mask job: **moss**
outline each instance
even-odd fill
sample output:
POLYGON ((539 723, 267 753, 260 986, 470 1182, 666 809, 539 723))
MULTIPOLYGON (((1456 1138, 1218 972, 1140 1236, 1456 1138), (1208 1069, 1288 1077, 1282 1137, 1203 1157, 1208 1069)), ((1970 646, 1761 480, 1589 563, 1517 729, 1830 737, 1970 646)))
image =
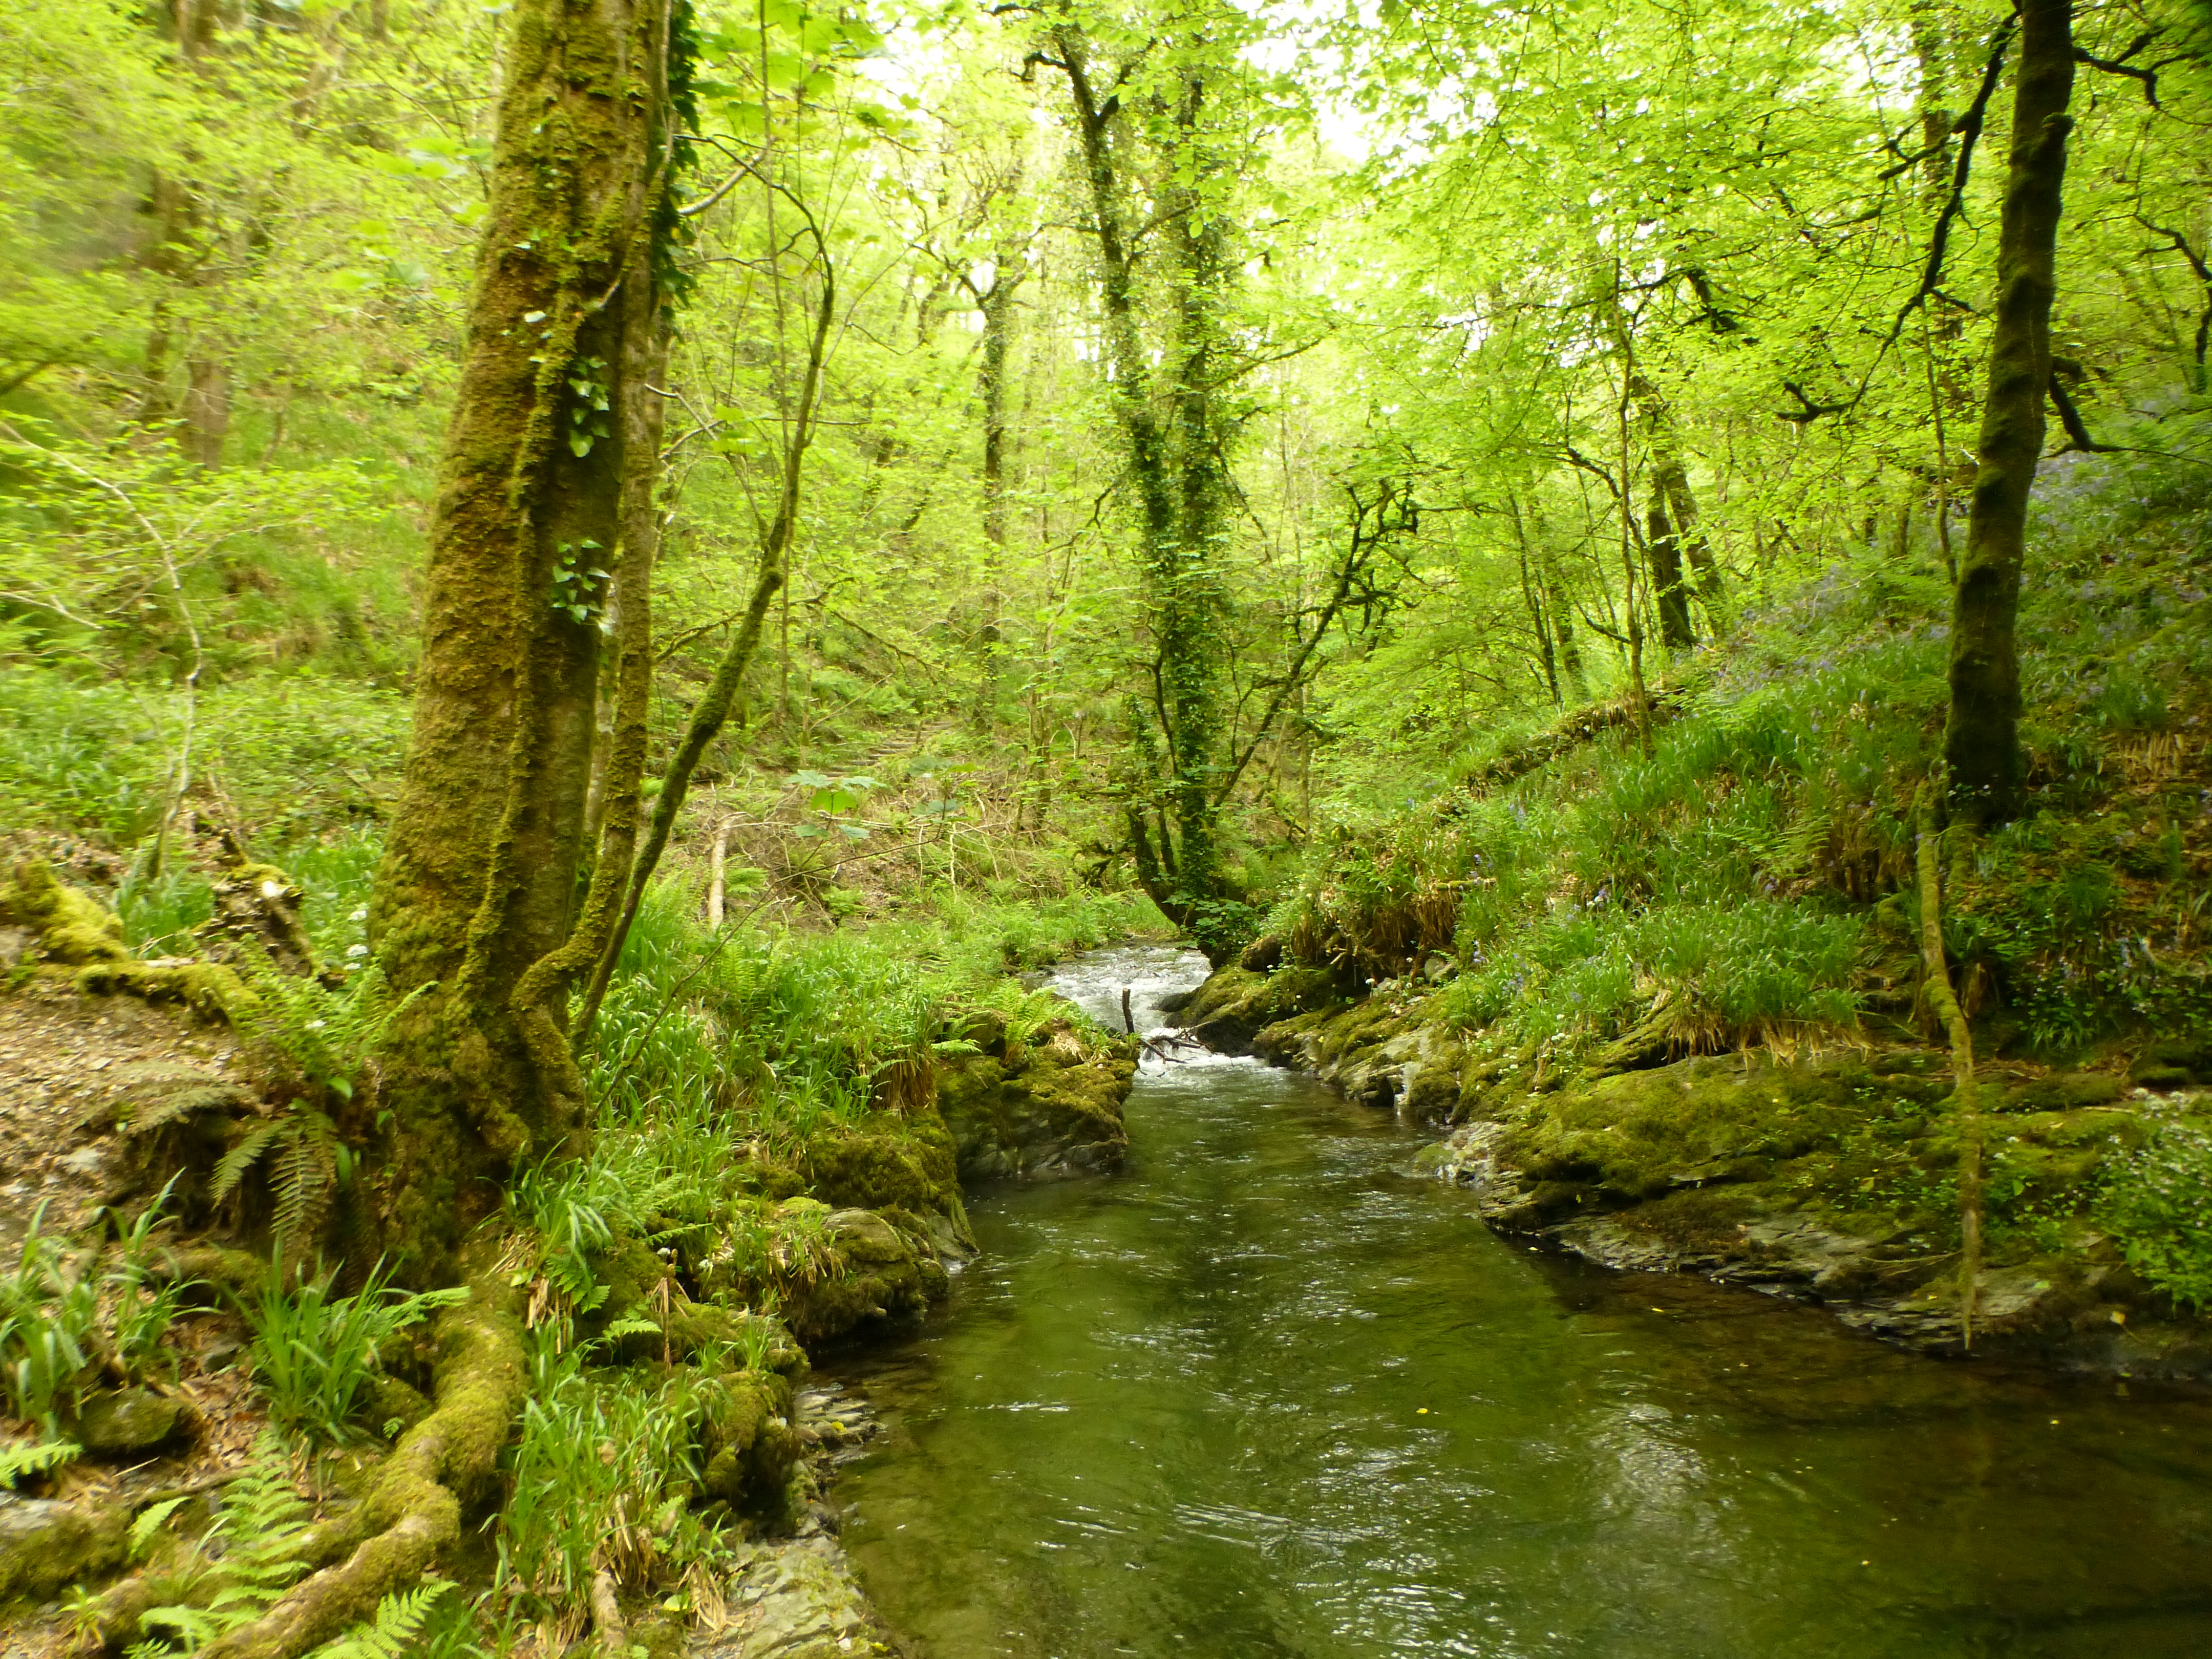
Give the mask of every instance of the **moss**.
POLYGON ((799 1456, 800 1444, 788 1425, 794 1396, 790 1379, 774 1371, 746 1370, 725 1374, 708 1394, 699 1452, 702 1465, 702 1490, 706 1496, 776 1521, 781 1520, 793 1469, 799 1456))
POLYGON ((899 1226, 887 1216, 860 1209, 846 1209, 828 1217, 827 1232, 841 1259, 836 1269, 805 1283, 785 1286, 781 1312, 795 1334, 809 1344, 828 1341, 874 1321, 917 1314, 949 1291, 949 1280, 928 1237, 918 1231, 899 1226))
POLYGON ((0 1607, 13 1601, 40 1599, 72 1583, 82 1583, 118 1567, 124 1560, 131 1511, 128 1504, 110 1506, 26 1498, 0 1506, 0 1607))
POLYGON ((836 1130, 813 1137, 801 1147, 798 1163, 811 1194, 834 1207, 875 1209, 891 1206, 955 1213, 959 1206, 957 1162, 951 1137, 939 1120, 931 1126, 918 1113, 907 1127, 836 1130))
POLYGON ((1292 966, 1262 973, 1233 966, 1218 969, 1198 989, 1179 1015, 1185 1029, 1208 1047, 1224 1053, 1250 1053, 1255 1036, 1263 1029, 1311 1011, 1334 1006, 1341 1000, 1334 977, 1328 969, 1292 966))
POLYGON ((38 935, 40 951, 47 962, 70 966, 123 961, 128 958, 120 919, 82 890, 62 884, 46 860, 27 858, 17 863, 10 878, 0 885, 0 924, 27 927, 38 935))
POLYGON ((937 1108, 954 1146, 957 1174, 968 1181, 1025 1176, 1044 1169, 1105 1169, 1119 1165, 1128 1143, 1121 1109, 1134 1078, 1136 1063, 1132 1046, 1117 1040, 1087 1039, 1065 1021, 1041 1030, 1035 1044, 1001 1043, 1002 1059, 986 1054, 961 1056, 940 1070, 937 1108))
POLYGON ((2119 1100, 2126 1094, 2126 1086, 2120 1078, 2099 1073, 2057 1073, 2008 1090, 1998 1109, 2010 1113, 2040 1113, 2101 1105, 2119 1100))
POLYGON ((232 970, 223 964, 212 963, 158 963, 126 960, 97 962, 81 969, 76 979, 77 988, 88 994, 131 994, 147 1000, 177 1000, 210 1018, 229 1018, 252 995, 232 970))
POLYGON ((1535 1121, 1516 1132, 1514 1150, 1521 1167, 1535 1179, 1590 1181, 1617 1200, 1645 1200, 1686 1184, 1759 1178, 1778 1161, 1799 1157, 1863 1119, 1866 1073, 1859 1066, 1782 1067, 1733 1058, 1704 1058, 1650 1071, 1625 1073, 1546 1097, 1535 1121))

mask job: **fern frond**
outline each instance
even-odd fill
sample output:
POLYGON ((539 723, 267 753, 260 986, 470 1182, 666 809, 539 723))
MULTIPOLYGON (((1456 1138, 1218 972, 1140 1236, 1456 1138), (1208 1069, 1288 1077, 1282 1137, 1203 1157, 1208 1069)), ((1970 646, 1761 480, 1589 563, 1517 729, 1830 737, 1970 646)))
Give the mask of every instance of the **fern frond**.
POLYGON ((134 1519, 129 1535, 129 1553, 131 1560, 141 1559, 173 1513, 190 1500, 187 1495, 166 1499, 149 1506, 134 1519))
POLYGON ((75 1460, 82 1449, 78 1445, 64 1441, 0 1448, 0 1486, 13 1491, 17 1480, 26 1475, 46 1475, 75 1460))
POLYGON ((330 1121, 319 1112, 296 1112, 280 1132, 282 1144, 272 1165, 271 1176, 277 1202, 276 1224, 278 1236, 289 1243, 309 1237, 322 1220, 337 1171, 334 1136, 330 1121))
POLYGON ((356 1625, 334 1641, 312 1651, 307 1659, 400 1659, 416 1650, 413 1645, 441 1601, 455 1588, 449 1581, 429 1578, 410 1590, 390 1593, 380 1600, 374 1625, 356 1625))
POLYGON ((242 1090, 226 1084, 213 1082, 173 1089, 160 1094, 128 1096, 118 1100, 115 1127, 125 1136, 141 1136, 202 1111, 243 1105, 248 1097, 242 1090))
POLYGON ((210 1193, 210 1202, 220 1205, 236 1187, 247 1170, 282 1133, 283 1125, 274 1121, 253 1126, 236 1146, 231 1149, 219 1163, 210 1193))
POLYGON ((219 1075, 200 1066, 177 1060, 128 1061, 114 1067, 110 1079, 120 1087, 199 1083, 221 1080, 219 1075))

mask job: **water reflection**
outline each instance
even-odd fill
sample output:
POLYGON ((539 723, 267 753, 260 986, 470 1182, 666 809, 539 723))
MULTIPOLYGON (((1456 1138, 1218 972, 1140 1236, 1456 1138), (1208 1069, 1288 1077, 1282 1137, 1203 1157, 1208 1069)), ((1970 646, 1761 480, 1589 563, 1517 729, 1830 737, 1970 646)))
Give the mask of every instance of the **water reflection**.
MULTIPOLYGON (((854 1367, 891 1422, 881 1449, 847 1475, 848 1542, 879 1604, 928 1659, 1108 1656, 1604 1656, 1606 1659, 2165 1658, 2212 1650, 2212 1425, 2203 1404, 1939 1364, 1849 1337, 1820 1316, 1688 1281, 1602 1276, 1490 1237, 1457 1193, 1404 1175, 1409 1133, 1295 1076, 1237 1061, 1149 1066, 1132 1103, 1132 1167, 1120 1179, 1004 1191, 973 1206, 988 1253, 959 1279, 952 1307, 908 1340, 854 1367)), ((1190 966, 1158 951, 1092 957, 1070 991, 1117 1024, 1124 982, 1143 1029, 1190 966)))

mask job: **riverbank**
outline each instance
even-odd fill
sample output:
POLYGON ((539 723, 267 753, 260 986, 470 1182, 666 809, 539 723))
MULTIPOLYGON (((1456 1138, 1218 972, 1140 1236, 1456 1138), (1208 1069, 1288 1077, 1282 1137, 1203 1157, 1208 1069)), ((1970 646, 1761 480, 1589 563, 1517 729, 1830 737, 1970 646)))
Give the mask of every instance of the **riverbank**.
MULTIPOLYGON (((2212 1406, 2197 1390, 1943 1361, 1856 1336, 1816 1309, 1690 1277, 1608 1272, 1486 1229, 1471 1192, 1420 1168, 1435 1132, 1351 1100, 1302 1071, 1186 1049, 1184 1061, 1146 1061, 1128 1102, 1129 1155, 1111 1179, 1014 1183, 977 1193, 969 1213, 981 1247, 939 1310, 825 1363, 825 1373, 866 1393, 884 1426, 836 1487, 842 1550, 897 1635, 937 1659, 1393 1659, 1405 1654, 1514 1653, 1536 1659, 2195 1659, 2207 1631, 2201 1571, 2212 1406)), ((1164 1024, 1149 1008, 1203 975, 1090 957, 1068 965, 1055 988, 1115 1014, 1127 983, 1140 1031, 1164 1024)))
MULTIPOLYGON (((866 1417, 812 1376, 811 1356, 866 1341, 938 1303, 974 1248, 963 1196, 978 1184, 1102 1172, 1119 1165, 1137 1045, 1010 978, 1012 970, 1095 945, 1109 902, 973 909, 861 936, 701 938, 681 896, 647 910, 584 1061, 599 1119, 582 1157, 520 1170, 505 1197, 496 1263, 441 1298, 477 1310, 525 1376, 468 1501, 484 1515, 437 1564, 474 1601, 446 1594, 441 1653, 591 1638, 603 1653, 889 1651, 840 1553, 823 1491, 866 1417)), ((270 1138, 329 1124, 278 1089, 302 1054, 372 1090, 374 974, 285 975, 263 956, 140 963, 100 902, 27 865, 0 885, 0 922, 14 970, 0 999, 0 1233, 9 1367, 0 1441, 0 1651, 11 1659, 62 1653, 89 1620, 111 1647, 138 1637, 152 1607, 205 1589, 203 1557, 241 1526, 283 1543, 307 1522, 179 1510, 178 1493, 307 1489, 342 1528, 448 1402, 460 1373, 428 1307, 337 1265, 278 1280, 268 1264, 306 1254, 285 1217, 283 1159, 252 1157, 270 1138), (390 1310, 391 1338, 352 1357, 344 1395, 320 1383, 356 1305, 390 1310), (15 1365, 41 1332, 68 1364, 15 1365), (315 1045, 332 1029, 362 1046, 331 1058, 315 1045)))
MULTIPOLYGON (((1923 1044, 1873 1041, 1789 1054, 1769 1049, 1673 1060, 1642 1051, 1601 1053, 1577 1070, 1547 1073, 1540 1050, 1510 1050, 1453 1022, 1437 984, 1401 979, 1354 995, 1328 970, 1272 963, 1265 945, 1212 975, 1177 1012, 1188 1032, 1212 1048, 1307 1072, 1369 1106, 1396 1111, 1437 1134, 1425 1159, 1439 1177, 1467 1187, 1493 1231, 1611 1268, 1699 1276, 1814 1304, 1854 1328, 1926 1352, 1953 1356, 1964 1349, 1956 1249, 1956 1140, 1948 1056, 1923 1044)), ((2212 1100, 2212 1052, 2168 1043, 2072 1071, 2002 1060, 1987 1068, 1990 1226, 1976 1308, 1974 1352, 2086 1374, 2212 1381, 2212 1328, 2151 1285, 2129 1260, 2129 1242, 2091 1198, 2101 1177, 2172 1124, 2203 1122, 2212 1100)))

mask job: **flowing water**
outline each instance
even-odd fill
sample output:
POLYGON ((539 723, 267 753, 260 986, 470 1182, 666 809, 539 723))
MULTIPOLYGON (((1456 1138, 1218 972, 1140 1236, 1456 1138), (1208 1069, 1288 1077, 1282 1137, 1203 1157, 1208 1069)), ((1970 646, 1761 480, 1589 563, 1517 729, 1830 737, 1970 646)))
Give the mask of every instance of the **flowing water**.
MULTIPOLYGON (((2146 1659, 2212 1655, 2212 1405, 2110 1382, 2068 1385, 1924 1359, 1848 1335, 1818 1313, 1686 1280, 1607 1274, 1534 1254, 1488 1234, 1463 1194, 1407 1171, 1420 1134, 1293 1073, 1206 1055, 1183 1066, 1148 1064, 1127 1105, 1133 1151, 1121 1176, 999 1190, 970 1208, 985 1253, 958 1278, 950 1305, 912 1336, 846 1368, 877 1401, 890 1431, 838 1485, 848 1546, 878 1607, 926 1659, 1465 1655, 1609 1659, 1947 1659, 1950 1656, 2146 1659)), ((1161 1024, 1153 1000, 1203 973, 1198 958, 1142 947, 1097 953, 1064 971, 1056 987, 1118 1025, 1120 988, 1135 986, 1140 1026, 1161 1024)))

